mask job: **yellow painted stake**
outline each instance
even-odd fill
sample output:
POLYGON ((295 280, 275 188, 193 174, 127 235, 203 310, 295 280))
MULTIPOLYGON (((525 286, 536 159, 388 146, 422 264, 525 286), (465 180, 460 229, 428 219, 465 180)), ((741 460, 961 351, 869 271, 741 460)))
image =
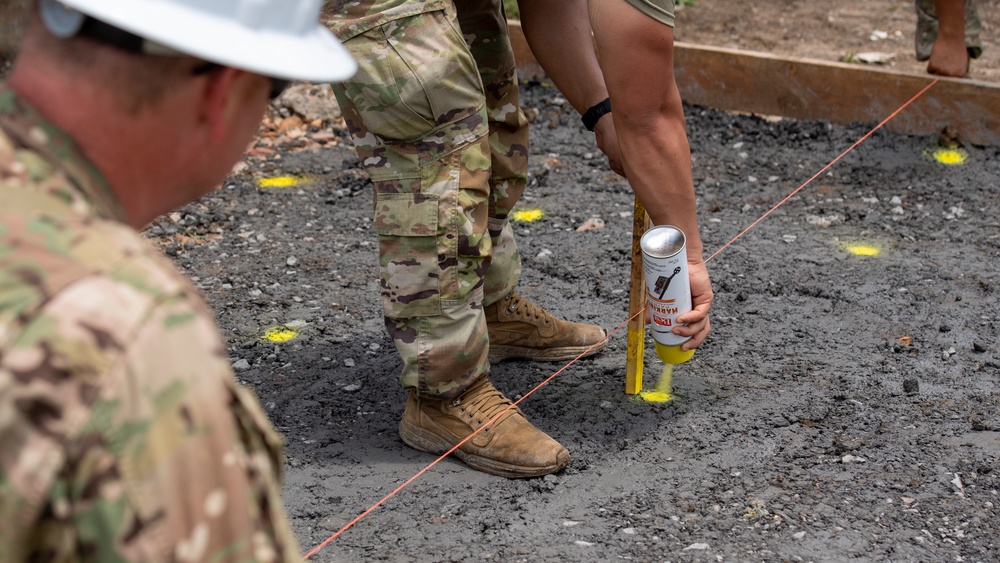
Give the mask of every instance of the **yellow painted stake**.
POLYGON ((640 241, 641 237, 648 228, 649 222, 645 209, 639 199, 635 198, 633 221, 633 227, 629 306, 629 317, 627 347, 626 383, 625 390, 626 394, 635 395, 641 392, 643 384, 643 374, 645 314, 639 312, 644 310, 646 305, 646 292, 643 269, 640 241))

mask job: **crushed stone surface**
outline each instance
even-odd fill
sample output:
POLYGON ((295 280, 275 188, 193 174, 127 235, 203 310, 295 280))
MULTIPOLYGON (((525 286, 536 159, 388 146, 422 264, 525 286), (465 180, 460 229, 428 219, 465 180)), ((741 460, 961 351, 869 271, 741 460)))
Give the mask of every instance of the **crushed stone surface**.
MULTIPOLYGON (((835 560, 996 561, 1000 534, 1000 341, 1000 154, 997 148, 965 146, 970 156, 963 166, 945 166, 928 158, 938 139, 879 132, 709 264, 715 291, 712 334, 690 362, 674 370, 672 403, 650 404, 624 394, 626 335, 621 329, 603 353, 576 363, 521 404, 528 418, 569 448, 574 460, 565 472, 540 479, 509 480, 471 471, 456 460, 445 460, 319 552, 313 561, 830 561, 835 560), (878 255, 852 255, 848 246, 875 248, 878 255)), ((406 397, 397 380, 401 364, 382 327, 377 280, 377 239, 371 229, 371 186, 341 128, 312 123, 309 135, 289 135, 293 150, 279 143, 253 153, 220 189, 150 226, 146 234, 201 286, 217 314, 238 379, 255 389, 268 416, 287 439, 285 503, 303 551, 307 552, 435 459, 405 447, 396 433, 406 397), (262 189, 257 179, 285 175, 307 179, 291 187, 262 189), (269 327, 292 327, 295 337, 282 343, 261 340, 269 327)), ((520 291, 557 314, 614 329, 627 318, 633 195, 625 181, 612 174, 576 115, 555 90, 535 84, 523 86, 523 103, 534 117, 529 188, 519 208, 544 210, 543 218, 515 226, 525 265, 520 291), (579 229, 597 216, 603 228, 579 229)), ((702 236, 708 253, 714 252, 868 131, 869 126, 834 127, 824 123, 776 120, 687 107, 702 236)), ((562 365, 510 362, 494 366, 490 379, 510 397, 521 397, 562 365)), ((655 385, 661 366, 647 343, 646 384, 655 385)))

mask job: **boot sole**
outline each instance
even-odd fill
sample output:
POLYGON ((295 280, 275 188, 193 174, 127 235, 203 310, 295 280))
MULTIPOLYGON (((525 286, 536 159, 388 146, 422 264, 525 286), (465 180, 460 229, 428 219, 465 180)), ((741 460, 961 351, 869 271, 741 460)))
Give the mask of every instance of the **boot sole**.
MULTIPOLYGON (((471 468, 487 473, 507 478, 527 478, 538 477, 557 472, 563 469, 570 463, 568 452, 564 460, 558 460, 555 464, 539 467, 530 467, 511 465, 457 449, 452 453, 471 468)), ((404 420, 400 423, 399 432, 400 436, 404 443, 416 450, 436 455, 440 455, 451 449, 455 445, 448 440, 434 433, 408 423, 404 420)))
POLYGON ((541 362, 568 361, 580 357, 588 357, 599 352, 609 343, 606 338, 603 342, 593 346, 587 345, 546 348, 542 349, 503 345, 490 345, 488 358, 491 363, 499 363, 503 361, 517 359, 541 362))

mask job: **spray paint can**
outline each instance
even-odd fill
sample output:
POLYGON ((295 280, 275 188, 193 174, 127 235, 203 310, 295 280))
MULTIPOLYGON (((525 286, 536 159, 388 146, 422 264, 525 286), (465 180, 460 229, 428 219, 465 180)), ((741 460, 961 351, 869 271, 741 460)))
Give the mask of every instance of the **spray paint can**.
POLYGON ((676 318, 692 309, 692 302, 686 252, 686 237, 678 227, 663 225, 648 229, 640 239, 647 296, 647 306, 652 334, 658 357, 667 364, 679 364, 687 361, 694 355, 694 350, 682 351, 679 347, 691 338, 676 335, 671 332, 672 328, 678 325, 676 318))

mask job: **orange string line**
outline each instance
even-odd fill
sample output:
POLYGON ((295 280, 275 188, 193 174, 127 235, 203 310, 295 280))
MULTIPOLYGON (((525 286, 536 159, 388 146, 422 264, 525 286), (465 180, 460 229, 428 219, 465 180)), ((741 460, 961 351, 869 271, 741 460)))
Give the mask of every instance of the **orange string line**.
MULTIPOLYGON (((404 489, 479 433, 491 425, 507 412, 518 405, 558 376, 596 347, 603 344, 635 318, 644 312, 644 308, 624 321, 607 334, 604 339, 592 345, 579 355, 544 380, 482 426, 426 466, 345 525, 305 555, 303 559, 308 560, 323 548, 404 489)), ((745 229, 705 260, 706 263, 730 246, 826 171, 916 100, 941 79, 935 78, 934 80, 855 143, 745 229)))
POLYGON ((707 263, 755 227, 767 217, 830 168, 867 139, 888 122, 919 98, 928 90, 939 82, 940 78, 936 78, 915 95, 842 153, 834 159, 768 211, 705 260, 707 263))

